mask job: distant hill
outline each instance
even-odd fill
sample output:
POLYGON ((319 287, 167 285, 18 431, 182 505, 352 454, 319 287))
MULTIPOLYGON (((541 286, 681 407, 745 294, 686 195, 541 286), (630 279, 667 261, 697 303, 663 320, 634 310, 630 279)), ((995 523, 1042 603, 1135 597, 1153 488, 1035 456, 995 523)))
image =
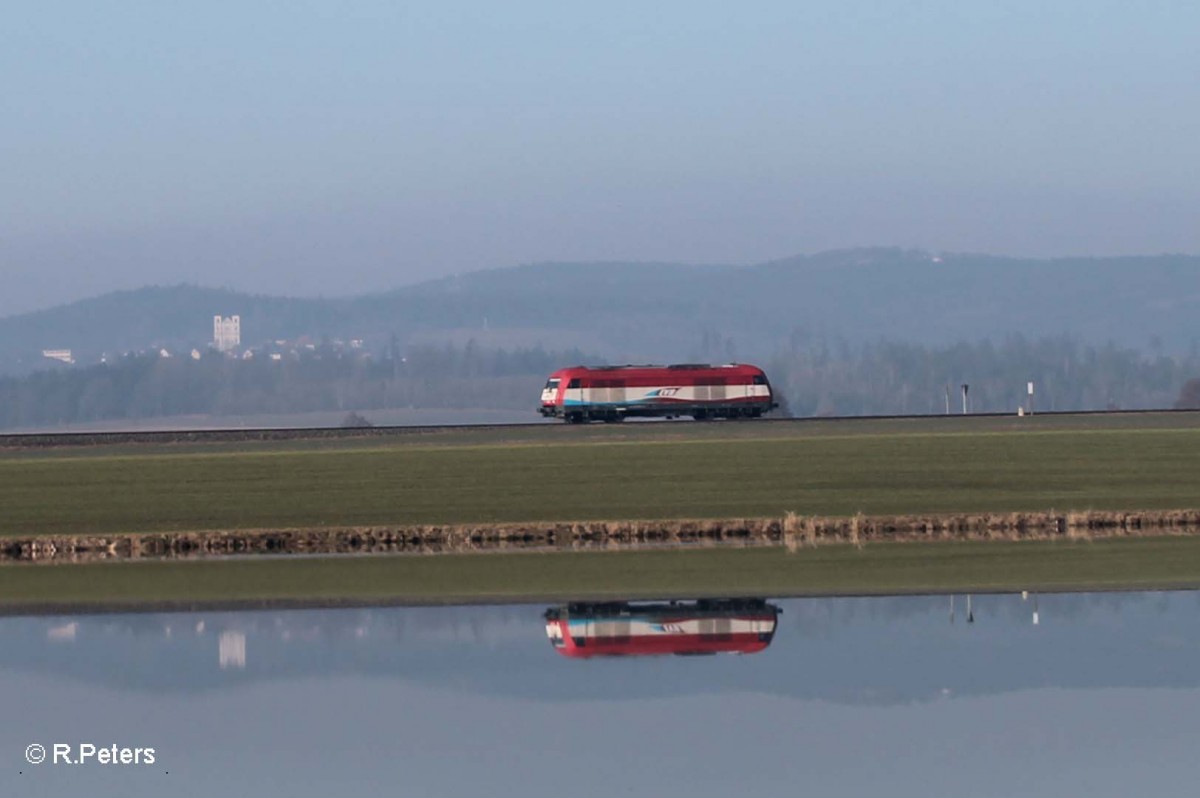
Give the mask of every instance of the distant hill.
POLYGON ((224 290, 183 285, 172 287, 153 287, 117 292, 28 314, 0 318, 0 373, 22 372, 52 363, 41 357, 42 349, 71 349, 80 362, 94 362, 103 354, 161 348, 204 347, 212 338, 213 314, 241 314, 249 329, 273 330, 278 337, 304 335, 309 329, 336 327, 338 314, 345 312, 346 301, 335 301, 251 296, 224 290))
POLYGON ((202 347, 211 339, 211 316, 240 314, 245 346, 278 339, 364 338, 372 348, 384 348, 394 336, 399 343, 473 339, 488 346, 579 347, 616 360, 751 359, 768 357, 793 335, 859 342, 889 339, 940 345, 1020 333, 1030 337, 1065 334, 1089 344, 1113 343, 1145 350, 1180 351, 1200 339, 1200 257, 1183 255, 1035 260, 877 248, 836 251, 748 266, 697 266, 663 263, 596 263, 540 264, 471 273, 366 296, 330 299, 297 299, 248 295, 194 286, 156 287, 120 292, 33 313, 0 318, 0 373, 22 372, 50 365, 40 354, 43 349, 71 348, 82 362, 95 361, 101 354, 160 347, 171 349, 202 347))

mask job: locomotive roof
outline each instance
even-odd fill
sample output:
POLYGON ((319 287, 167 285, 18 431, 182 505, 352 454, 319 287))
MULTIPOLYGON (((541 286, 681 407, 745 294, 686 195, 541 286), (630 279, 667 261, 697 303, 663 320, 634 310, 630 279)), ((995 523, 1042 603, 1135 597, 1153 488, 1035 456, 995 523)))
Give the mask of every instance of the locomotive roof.
POLYGON ((758 367, 748 364, 731 363, 725 364, 709 364, 684 363, 667 365, 659 364, 632 364, 593 366, 581 365, 569 367, 561 370, 605 371, 632 370, 693 370, 738 369, 749 369, 758 370, 758 367))

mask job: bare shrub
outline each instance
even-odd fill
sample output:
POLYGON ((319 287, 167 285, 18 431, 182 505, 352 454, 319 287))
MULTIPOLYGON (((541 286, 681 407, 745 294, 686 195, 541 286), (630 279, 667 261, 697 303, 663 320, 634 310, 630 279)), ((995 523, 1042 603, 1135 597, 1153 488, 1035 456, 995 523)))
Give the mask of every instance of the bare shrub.
POLYGON ((365 417, 356 412, 350 412, 344 418, 340 426, 343 428, 369 428, 375 425, 365 417))
POLYGON ((801 544, 800 535, 800 518, 794 511, 788 511, 783 518, 781 525, 781 530, 784 544, 788 551, 793 553, 799 550, 801 544))
POLYGON ((865 515, 860 511, 850 519, 849 526, 849 542, 860 550, 865 546, 860 536, 860 530, 864 523, 865 515))

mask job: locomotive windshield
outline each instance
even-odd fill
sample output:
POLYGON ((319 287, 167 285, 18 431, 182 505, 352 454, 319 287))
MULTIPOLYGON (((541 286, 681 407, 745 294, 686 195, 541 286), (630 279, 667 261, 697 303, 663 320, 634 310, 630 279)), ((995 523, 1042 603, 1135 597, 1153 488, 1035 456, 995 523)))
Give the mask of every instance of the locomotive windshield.
POLYGON ((559 386, 560 380, 556 378, 554 379, 549 379, 546 384, 544 390, 555 390, 559 386))

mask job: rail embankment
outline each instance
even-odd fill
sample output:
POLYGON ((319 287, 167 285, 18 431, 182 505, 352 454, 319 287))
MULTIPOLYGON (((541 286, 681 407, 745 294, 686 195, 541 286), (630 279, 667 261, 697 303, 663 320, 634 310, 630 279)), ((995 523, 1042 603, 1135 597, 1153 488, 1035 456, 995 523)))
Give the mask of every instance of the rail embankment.
POLYGON ((919 542, 1056 540, 1079 541, 1124 537, 1200 534, 1200 509, 1177 510, 1040 512, 900 515, 807 516, 790 513, 782 517, 656 521, 597 521, 566 523, 546 523, 331 527, 288 529, 219 530, 146 533, 15 536, 0 543, 0 563, 52 563, 303 555, 443 554, 515 551, 627 550, 661 548, 780 546, 797 553, 813 546, 919 542))

